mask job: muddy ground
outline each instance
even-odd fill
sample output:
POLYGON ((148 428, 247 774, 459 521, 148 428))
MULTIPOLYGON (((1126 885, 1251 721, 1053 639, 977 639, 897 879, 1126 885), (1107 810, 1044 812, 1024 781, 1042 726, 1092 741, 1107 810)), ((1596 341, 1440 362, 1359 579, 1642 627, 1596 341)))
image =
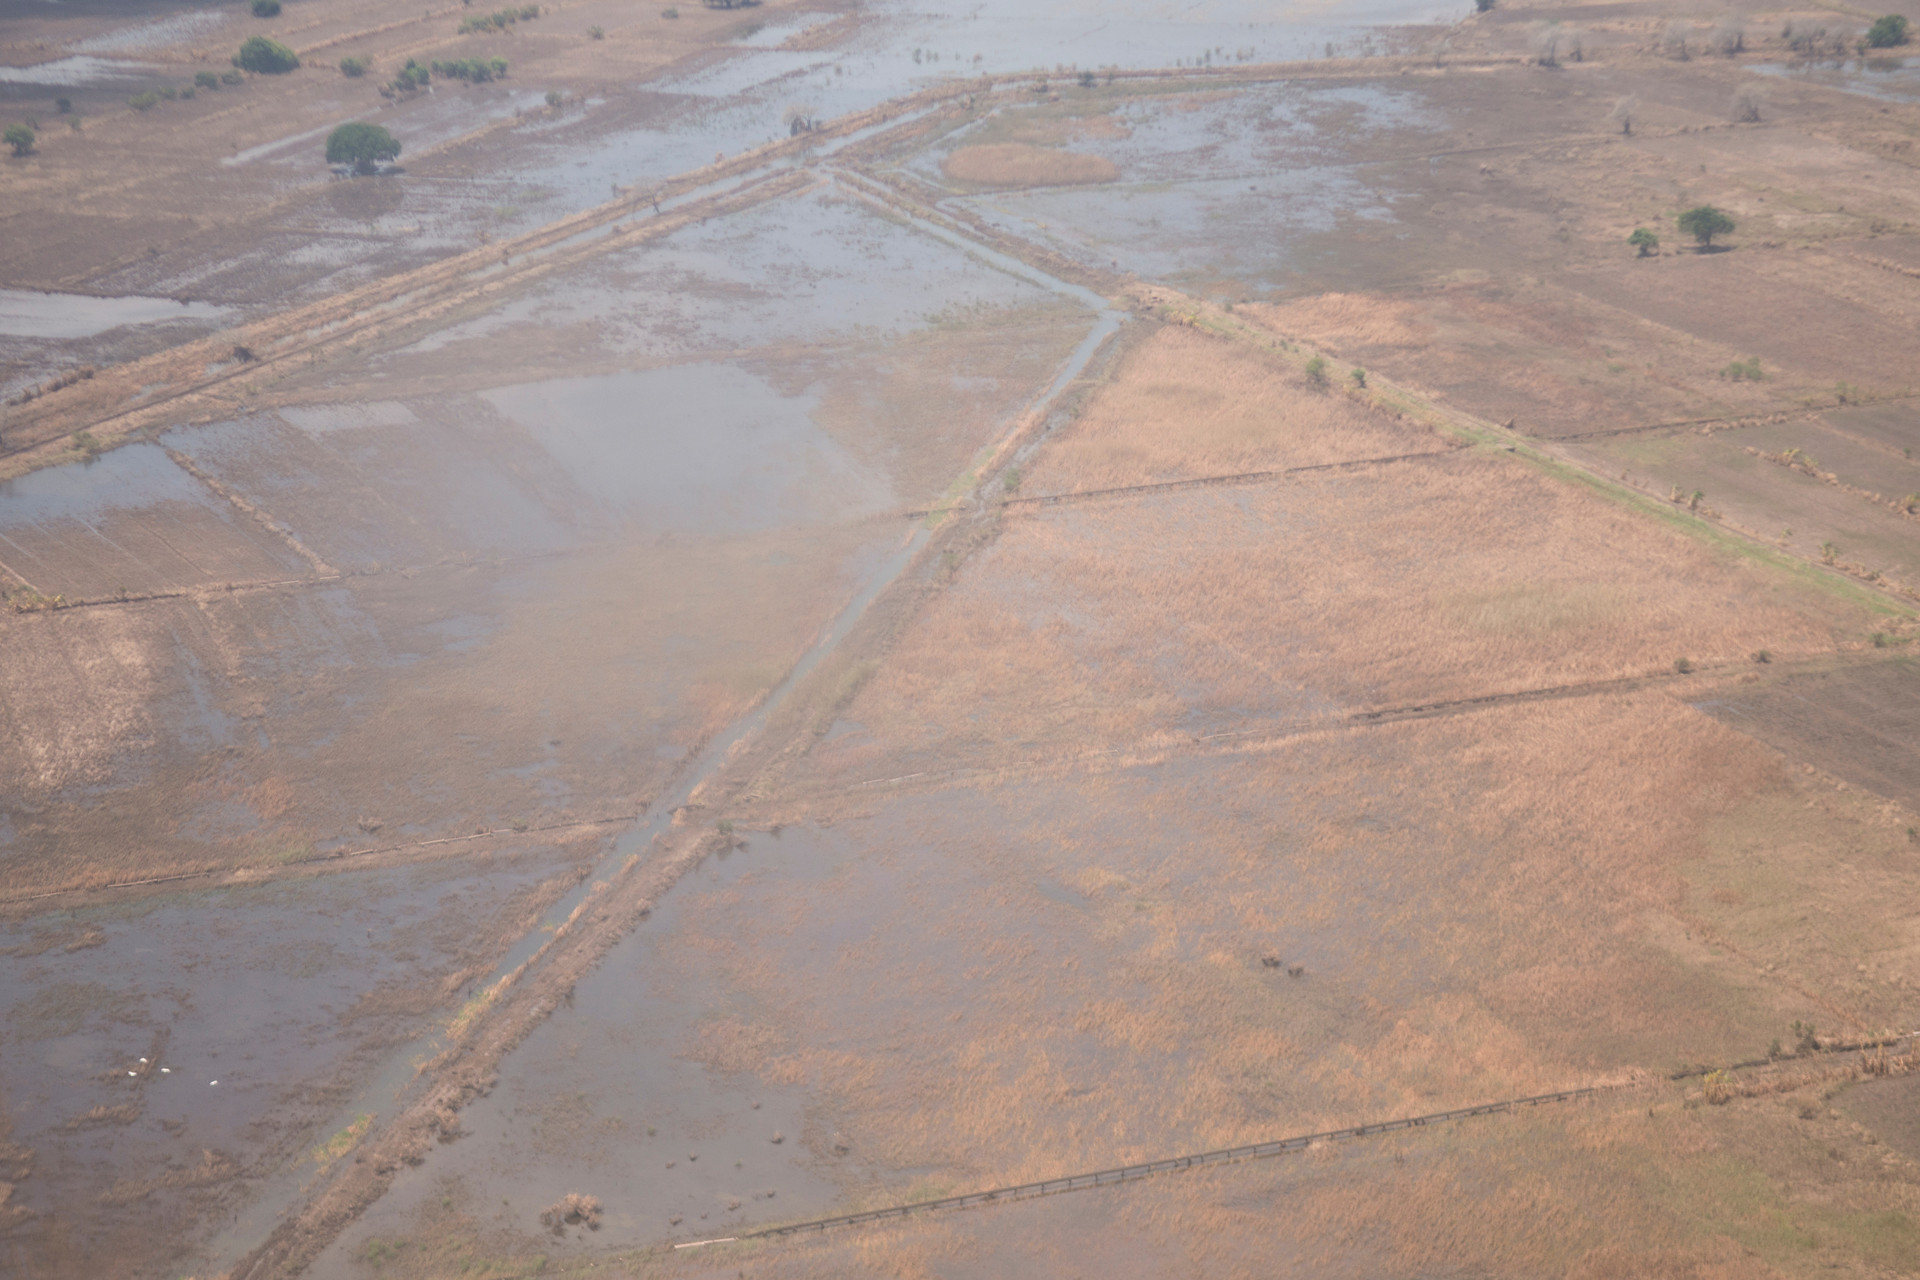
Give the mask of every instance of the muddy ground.
MULTIPOLYGON (((365 7, 311 0, 282 17, 310 66, 135 111, 77 92, 83 123, 16 165, 0 287, 93 289, 112 304, 17 299, 5 346, 10 394, 87 363, 96 376, 22 403, 1 504, 6 1017, 3 1248, 21 1274, 850 1274, 1886 1274, 1920 1248, 1920 1188, 1902 1112, 1913 1045, 1848 1048, 1915 1027, 1914 527, 1911 470, 1917 112, 1894 67, 1794 57, 1778 11, 1751 12, 1735 55, 1657 5, 1514 7, 1425 27, 1370 26, 1417 13, 1179 23, 1129 12, 1091 34, 1041 14, 690 8, 680 19, 559 5, 502 36, 457 36, 459 10, 375 25, 365 7), (1583 1085, 1606 1090, 1582 1103, 903 1225, 673 1251, 672 1242, 1583 1085), (480 42, 515 59, 509 79, 381 105, 410 143, 399 178, 316 182, 300 136, 377 89, 330 70, 342 52, 445 58, 480 42), (1740 224, 1711 254, 1680 243, 1672 213, 1710 200, 1740 224), (803 148, 779 142, 795 102, 826 120, 921 92, 803 148), (600 1200, 592 1222, 541 1222, 572 1193, 600 1200), (228 353, 236 322, 269 337, 257 365, 228 353), (1732 122, 1735 93, 1760 84, 1760 120, 1732 122), (1624 244, 1636 224, 1661 231, 1651 259, 1624 244)), ((155 84, 259 19, 140 14, 25 19, 6 29, 8 65, 146 40, 155 84)))

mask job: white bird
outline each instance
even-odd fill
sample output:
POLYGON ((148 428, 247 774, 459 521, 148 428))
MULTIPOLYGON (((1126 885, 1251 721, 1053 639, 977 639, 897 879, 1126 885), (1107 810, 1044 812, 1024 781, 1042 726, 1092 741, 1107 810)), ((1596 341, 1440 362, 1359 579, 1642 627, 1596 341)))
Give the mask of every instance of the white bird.
POLYGON ((148 1063, 149 1060, 145 1057, 141 1057, 138 1061, 143 1065, 148 1063))
POLYGON ((170 1073, 170 1068, 161 1067, 160 1069, 161 1073, 166 1074, 170 1073))
POLYGON ((210 1082, 210 1086, 216 1086, 219 1082, 216 1080, 210 1082))
POLYGON ((126 1073, 131 1077, 136 1076, 137 1072, 130 1070, 126 1073))

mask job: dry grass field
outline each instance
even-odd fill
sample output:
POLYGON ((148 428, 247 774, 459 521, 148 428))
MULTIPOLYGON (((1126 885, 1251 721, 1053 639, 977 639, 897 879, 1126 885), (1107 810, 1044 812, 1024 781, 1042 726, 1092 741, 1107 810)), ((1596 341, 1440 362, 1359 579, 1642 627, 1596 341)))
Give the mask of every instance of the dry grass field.
MULTIPOLYGON (((1 621, 0 838, 9 899, 67 890, 58 919, 13 901, 6 1092, 0 1095, 0 1265, 46 1276, 198 1272, 391 1280, 453 1276, 1781 1276, 1914 1274, 1920 1253, 1920 1144, 1911 1121, 1920 1007, 1920 770, 1913 380, 1920 99, 1848 91, 1787 60, 1783 13, 1750 12, 1744 50, 1725 50, 1671 6, 1508 4, 1445 28, 1399 29, 1277 72, 1224 45, 1172 68, 934 84, 982 70, 896 16, 555 4, 506 35, 458 35, 459 8, 393 16, 359 0, 304 0, 271 26, 309 65, 136 111, 100 100, 8 170, 0 280, 219 298, 301 348, 216 386, 200 348, 106 370, 30 423, 48 442, 92 411, 145 415, 135 440, 0 491, 1 621), (243 1112, 163 1109, 147 1078, 200 988, 104 971, 164 932, 187 968, 272 946, 231 932, 283 912, 307 929, 252 994, 280 1005, 243 1112), (756 1227, 1585 1086, 1587 1098, 998 1207, 773 1240, 756 1227), (835 76, 884 75, 914 95, 654 201, 601 158, 696 165, 835 76), (291 179, 300 136, 362 106, 409 133, 407 187, 291 179), (482 50, 514 59, 508 80, 383 102, 385 68, 482 50), (275 309, 388 278, 412 291, 361 315, 275 309), (1711 200, 1739 224, 1712 253, 1681 242, 1673 214, 1711 200), (135 876, 206 871, 228 886, 115 897, 90 890, 135 876), (307 860, 386 842, 373 876, 302 881, 307 860), (335 1120, 385 1046, 408 1086, 335 1120), (766 78, 718 51, 769 24, 766 78), (162 364, 192 412, 138 407, 162 364), (264 1187, 238 1243, 211 1227, 264 1187), (168 914, 233 906, 203 938, 168 914), (337 1058, 277 1068, 321 1036, 337 1058), (1760 120, 1728 119, 1756 83, 1760 120)), ((154 46, 156 67, 188 76, 254 21, 234 9, 154 46)), ((8 20, 6 61, 93 33, 93 16, 8 20)))

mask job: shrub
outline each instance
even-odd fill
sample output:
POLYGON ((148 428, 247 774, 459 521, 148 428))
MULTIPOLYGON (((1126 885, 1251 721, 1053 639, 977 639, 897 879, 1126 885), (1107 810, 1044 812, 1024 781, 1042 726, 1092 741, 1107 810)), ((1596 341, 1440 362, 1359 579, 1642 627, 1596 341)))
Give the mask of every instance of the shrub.
POLYGON ((1744 50, 1744 26, 1738 15, 1728 14, 1720 19, 1712 29, 1707 39, 1708 46, 1716 53, 1726 56, 1732 56, 1744 50))
POLYGON ((56 111, 60 114, 69 114, 72 110, 72 103, 70 99, 65 97, 60 97, 55 99, 56 111))
POLYGON ((1639 110, 1640 102, 1637 96, 1629 95, 1616 100, 1608 116, 1609 121, 1620 125, 1623 135, 1631 135, 1633 119, 1639 110))
POLYGON ((1750 357, 1746 362, 1736 361, 1729 364, 1722 372, 1722 376, 1736 381, 1743 380, 1761 381, 1766 380, 1758 357, 1750 357))
POLYGON ((284 74, 297 69, 301 64, 296 54, 286 46, 263 36, 254 36, 244 42, 232 60, 235 67, 260 74, 284 74))
POLYGON ((1731 121, 1737 123, 1760 123, 1762 99, 1759 90, 1754 87, 1743 87, 1736 90, 1732 98, 1729 111, 1731 121))
POLYGON ((370 65, 367 59, 355 56, 342 57, 338 67, 342 74, 350 78, 358 78, 364 76, 370 65))
POLYGON ((211 90, 218 90, 220 86, 220 79, 216 73, 209 71, 202 71, 195 74, 195 84, 200 88, 211 90))
POLYGON ((352 164, 358 171, 369 172, 379 161, 389 161, 397 157, 401 150, 401 145, 384 126, 361 122, 353 122, 339 126, 329 135, 326 146, 326 159, 331 164, 352 164))
POLYGON ((430 83, 431 75, 427 68, 419 66, 414 59, 408 59, 401 71, 389 83, 387 87, 388 91, 405 92, 414 92, 430 83))
POLYGON ((1770 650, 1764 648, 1754 652, 1752 656, 1754 662, 1761 664, 1769 664, 1771 661, 1771 655, 1770 650))
POLYGON ((1685 211, 1678 215, 1676 220, 1679 230, 1693 236, 1702 248, 1710 248, 1713 236, 1732 233, 1736 226, 1731 217, 1711 205, 1701 205, 1685 211))
POLYGON ((1533 24, 1529 34, 1529 48, 1533 61, 1542 66, 1553 67, 1558 65, 1558 51, 1562 34, 1560 24, 1554 21, 1540 21, 1533 24))
POLYGON ((1868 46, 1874 48, 1890 48, 1906 43, 1908 39, 1908 19, 1902 15, 1893 14, 1880 17, 1869 27, 1865 38, 1868 46))
POLYGON ((255 17, 266 19, 278 17, 282 11, 280 0, 252 0, 251 11, 255 17))
POLYGON ((160 99, 159 94, 150 91, 135 95, 129 98, 129 106, 137 111, 147 111, 157 104, 160 99))
POLYGON ((489 60, 471 59, 432 62, 432 74, 470 83, 482 83, 506 76, 508 65, 505 59, 494 58, 489 60))
POLYGON ((1642 257, 1649 256, 1658 249, 1660 241, 1657 235, 1646 228, 1636 228, 1628 238, 1628 243, 1637 249, 1637 256, 1642 257))
POLYGON ((28 155, 33 151, 37 136, 32 128, 23 124, 7 126, 2 136, 6 144, 11 147, 14 156, 21 157, 28 155))
POLYGON ((1350 379, 1357 389, 1365 389, 1367 385, 1367 375, 1364 369, 1356 367, 1349 374, 1350 379))
POLYGON ((564 101, 564 96, 559 90, 549 90, 545 95, 545 100, 548 106, 552 108, 558 108, 564 101))
POLYGON ((1306 364, 1304 368, 1305 375, 1311 384, 1317 387, 1324 387, 1327 383, 1326 362, 1323 357, 1315 355, 1306 364))
POLYGON ((1493 10, 1496 6, 1497 0, 1475 0, 1476 13, 1485 13, 1493 10))
POLYGON ((1691 31, 1690 25, 1677 19, 1668 23, 1662 34, 1661 44, 1662 52, 1679 60, 1689 60, 1688 41, 1691 31))
POLYGON ((222 85, 240 85, 243 81, 243 76, 237 71, 230 70, 221 73, 219 78, 222 85))
POLYGON ((1673 667, 1674 671, 1678 674, 1689 674, 1694 670, 1694 666, 1689 658, 1682 657, 1675 660, 1673 667))
POLYGON ((197 90, 195 86, 184 86, 178 90, 178 97, 183 100, 190 100, 196 96, 197 90))
POLYGON ((557 1234, 561 1233, 565 1225, 583 1225, 592 1230, 598 1229, 602 1208, 596 1197, 570 1192, 559 1201, 542 1212, 539 1220, 557 1234))

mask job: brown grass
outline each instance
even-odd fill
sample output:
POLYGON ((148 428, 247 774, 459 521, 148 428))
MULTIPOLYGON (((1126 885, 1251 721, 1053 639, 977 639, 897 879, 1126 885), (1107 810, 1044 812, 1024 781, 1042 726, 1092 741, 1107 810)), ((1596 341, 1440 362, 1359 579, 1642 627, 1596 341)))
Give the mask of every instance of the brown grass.
POLYGON ((1168 325, 1129 352, 1114 375, 1069 429, 1050 442, 1023 483, 1022 493, 1066 492, 1316 464, 1442 448, 1443 443, 1428 432, 1372 412, 1337 393, 1306 393, 1300 374, 1262 352, 1168 325))
POLYGON ((1296 483, 1112 501, 1021 516, 910 629, 846 714, 872 731, 867 746, 842 753, 857 777, 887 776, 886 756, 937 742, 950 759, 963 744, 979 744, 1002 759, 1045 743, 1121 745, 1197 723, 1217 730, 1357 710, 1670 672, 1681 655, 1701 667, 1737 662, 1764 647, 1783 660, 1832 650, 1834 629, 1749 567, 1720 560, 1690 539, 1508 463, 1460 454, 1353 474, 1311 476, 1296 483))
POLYGON ((942 171, 952 180, 976 186, 1009 188, 1109 183, 1118 179, 1120 170, 1110 161, 1099 156, 1019 143, 989 143, 958 148, 942 161, 942 171))

